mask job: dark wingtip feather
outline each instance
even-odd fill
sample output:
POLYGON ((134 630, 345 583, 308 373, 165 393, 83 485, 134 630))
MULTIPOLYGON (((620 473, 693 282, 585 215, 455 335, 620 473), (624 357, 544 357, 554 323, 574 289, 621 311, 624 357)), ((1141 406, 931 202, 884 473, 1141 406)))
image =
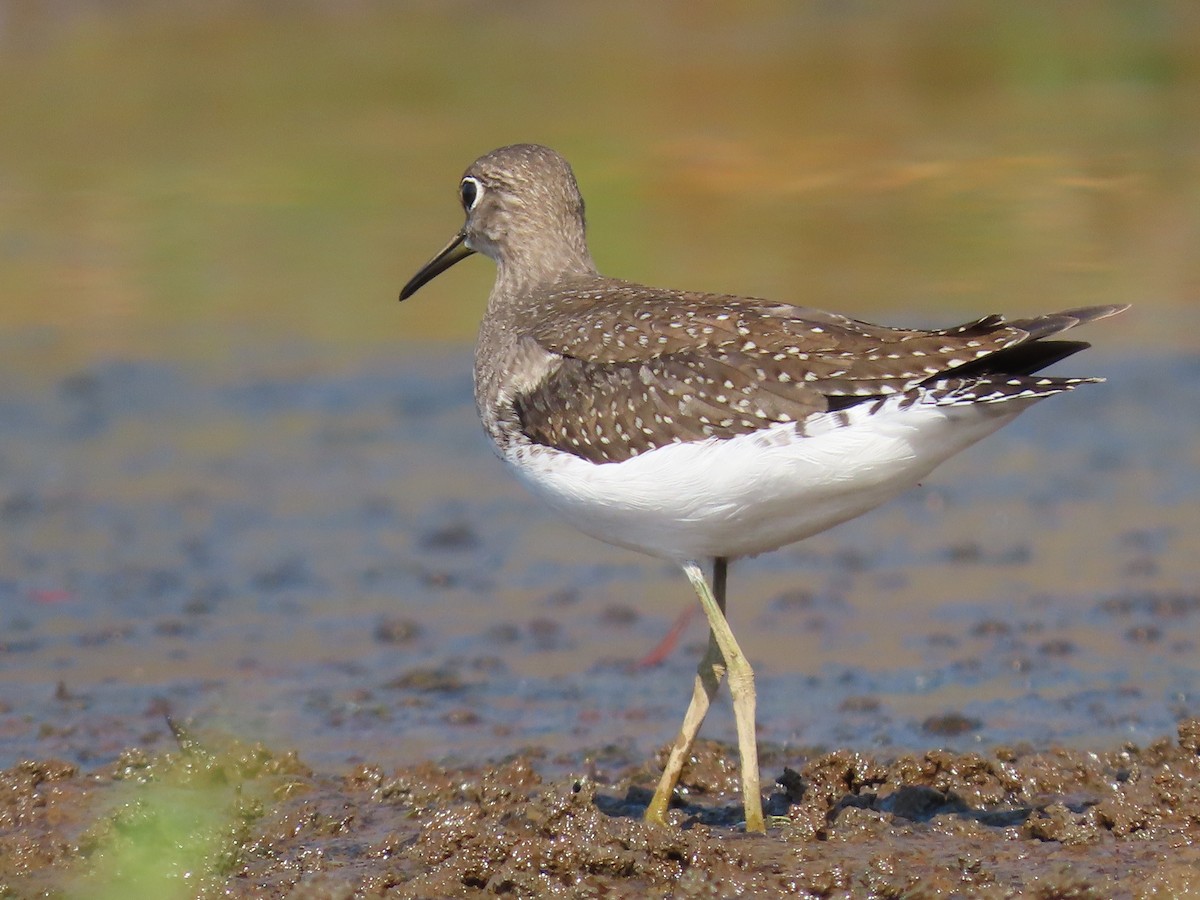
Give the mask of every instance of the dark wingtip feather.
POLYGON ((1043 341, 1024 342, 996 352, 935 376, 931 380, 935 380, 949 376, 957 378, 991 375, 1006 375, 1017 376, 1030 375, 1085 349, 1091 347, 1089 343, 1081 341, 1043 341))

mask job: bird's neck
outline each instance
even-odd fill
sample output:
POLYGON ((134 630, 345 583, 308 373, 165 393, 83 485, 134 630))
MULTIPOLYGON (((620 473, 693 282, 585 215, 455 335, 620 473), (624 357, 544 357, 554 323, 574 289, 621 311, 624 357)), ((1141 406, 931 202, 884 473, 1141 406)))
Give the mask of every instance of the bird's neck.
POLYGON ((551 247, 541 246, 536 254, 525 254, 518 251, 507 253, 497 260, 497 277, 489 302, 488 315, 503 313, 501 307, 508 301, 546 290, 565 280, 596 275, 597 270, 585 243, 562 242, 551 247))

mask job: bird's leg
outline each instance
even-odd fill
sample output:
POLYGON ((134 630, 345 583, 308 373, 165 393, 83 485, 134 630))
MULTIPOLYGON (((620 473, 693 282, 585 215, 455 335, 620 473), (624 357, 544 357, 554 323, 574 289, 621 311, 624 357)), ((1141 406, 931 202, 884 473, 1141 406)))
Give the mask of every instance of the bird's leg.
POLYGON ((732 696, 738 737, 746 827, 747 832, 765 832, 765 823, 762 810, 756 736, 756 697, 753 670, 736 641, 724 613, 723 602, 718 603, 709 587, 699 566, 692 561, 684 565, 684 570, 696 591, 709 620, 710 630, 723 656, 732 696))
POLYGON ((685 563, 683 568, 697 593, 710 624, 709 643, 697 674, 692 700, 654 796, 646 812, 647 821, 662 823, 685 760, 723 675, 728 671, 737 725, 742 769, 742 783, 747 832, 764 832, 765 828, 761 805, 755 729, 755 695, 752 669, 737 644, 724 614, 727 573, 727 558, 716 558, 714 562, 714 591, 709 586, 699 565, 693 561, 685 563))
MULTIPOLYGON (((654 795, 645 813, 645 820, 659 824, 666 824, 665 816, 692 745, 725 673, 724 660, 711 627, 707 647, 698 668, 692 697, 679 733, 673 745, 654 795)), ((714 562, 714 583, 716 587, 716 603, 720 609, 724 610, 727 560, 718 557, 714 562)))

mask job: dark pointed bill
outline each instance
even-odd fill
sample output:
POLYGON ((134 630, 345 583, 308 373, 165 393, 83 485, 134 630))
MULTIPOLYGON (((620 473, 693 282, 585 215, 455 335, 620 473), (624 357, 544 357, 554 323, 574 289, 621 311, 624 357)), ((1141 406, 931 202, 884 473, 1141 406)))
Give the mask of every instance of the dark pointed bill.
POLYGON ((404 286, 399 296, 400 301, 405 300, 425 284, 447 269, 476 252, 465 245, 465 236, 464 232, 459 232, 446 246, 417 272, 404 286))

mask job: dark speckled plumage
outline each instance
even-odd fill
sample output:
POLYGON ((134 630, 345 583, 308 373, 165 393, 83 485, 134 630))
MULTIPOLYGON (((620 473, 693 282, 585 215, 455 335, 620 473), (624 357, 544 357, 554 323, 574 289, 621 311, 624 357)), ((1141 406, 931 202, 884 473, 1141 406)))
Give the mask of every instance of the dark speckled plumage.
POLYGON ((1078 342, 1042 342, 1035 352, 1011 352, 1062 330, 1115 311, 1109 307, 1091 308, 1009 323, 994 315, 952 328, 929 331, 883 327, 812 309, 741 297, 669 291, 596 276, 569 279, 542 295, 543 314, 533 318, 526 339, 559 358, 557 364, 511 395, 522 432, 530 440, 598 462, 623 460, 671 442, 733 437, 791 420, 801 428, 813 416, 908 391, 928 392, 945 379, 956 378, 948 387, 964 399, 964 379, 1004 384, 1013 395, 1036 388, 1040 394, 1069 389, 1080 379, 1034 379, 1028 373, 1088 345, 1078 342))

